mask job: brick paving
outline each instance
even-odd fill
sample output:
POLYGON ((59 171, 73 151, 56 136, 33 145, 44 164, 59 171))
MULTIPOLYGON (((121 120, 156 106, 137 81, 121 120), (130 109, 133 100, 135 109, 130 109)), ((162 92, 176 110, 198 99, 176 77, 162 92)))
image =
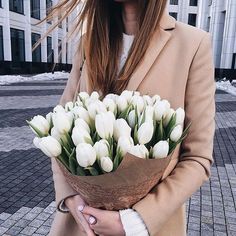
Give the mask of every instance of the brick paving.
MULTIPOLYGON (((0 235, 29 235, 40 236, 48 234, 55 212, 54 191, 52 179, 52 173, 49 159, 33 146, 32 141, 33 134, 26 125, 25 120, 37 114, 46 114, 55 106, 59 99, 66 82, 65 80, 59 80, 57 81, 33 82, 17 83, 5 86, 0 86, 0 235)), ((230 95, 223 91, 217 90, 216 95, 216 129, 214 141, 214 154, 215 162, 212 168, 212 174, 210 180, 203 185, 187 202, 188 226, 188 236, 212 236, 210 235, 220 236, 225 235, 236 236, 236 139, 236 96, 230 95)))

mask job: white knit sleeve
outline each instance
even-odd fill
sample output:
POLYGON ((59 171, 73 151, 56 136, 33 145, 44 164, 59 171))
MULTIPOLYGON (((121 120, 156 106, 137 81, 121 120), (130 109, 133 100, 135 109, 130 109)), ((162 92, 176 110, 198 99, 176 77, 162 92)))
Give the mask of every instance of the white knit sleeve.
POLYGON ((126 236, 149 236, 149 234, 146 226, 142 219, 138 213, 132 209, 126 209, 124 210, 120 210, 119 212, 121 220, 126 236))

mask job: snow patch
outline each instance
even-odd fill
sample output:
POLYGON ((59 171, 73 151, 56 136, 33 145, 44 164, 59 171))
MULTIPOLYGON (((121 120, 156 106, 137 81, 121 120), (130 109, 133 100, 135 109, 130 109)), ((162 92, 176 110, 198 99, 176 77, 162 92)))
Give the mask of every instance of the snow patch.
POLYGON ((236 96, 236 87, 232 85, 235 84, 236 82, 235 80, 233 80, 232 84, 228 81, 220 81, 216 82, 216 88, 227 92, 231 94, 236 96))
POLYGON ((29 76, 13 75, 6 75, 0 76, 0 85, 12 84, 13 83, 20 82, 39 81, 52 80, 63 79, 67 79, 69 75, 69 73, 65 72, 54 72, 54 74, 50 73, 46 73, 38 74, 33 76, 29 76))

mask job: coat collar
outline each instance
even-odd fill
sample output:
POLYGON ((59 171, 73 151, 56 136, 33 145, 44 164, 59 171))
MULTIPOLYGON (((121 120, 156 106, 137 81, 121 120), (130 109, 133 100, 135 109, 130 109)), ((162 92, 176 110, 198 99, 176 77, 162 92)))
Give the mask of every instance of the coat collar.
POLYGON ((139 86, 143 80, 153 64, 156 59, 166 44, 169 40, 171 36, 171 32, 175 27, 176 22, 175 18, 171 17, 168 13, 167 9, 165 9, 165 10, 160 21, 160 26, 159 30, 156 30, 152 38, 145 54, 141 62, 133 73, 129 81, 126 89, 129 90, 137 90, 139 86))

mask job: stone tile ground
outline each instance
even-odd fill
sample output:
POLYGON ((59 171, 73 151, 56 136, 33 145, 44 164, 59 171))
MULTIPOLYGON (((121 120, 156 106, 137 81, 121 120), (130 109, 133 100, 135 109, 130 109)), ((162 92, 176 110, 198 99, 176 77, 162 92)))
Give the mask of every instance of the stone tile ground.
MULTIPOLYGON (((32 145, 32 140, 33 134, 26 125, 25 120, 37 114, 45 114, 50 111, 59 99, 66 82, 65 80, 60 80, 56 81, 34 82, 21 83, 5 86, 0 86, 0 235, 31 235, 40 236, 48 234, 55 212, 54 192, 50 162, 51 161, 32 145)), ((213 235, 218 236, 227 235, 232 236, 236 236, 236 97, 225 92, 217 90, 216 95, 216 129, 214 141, 214 154, 215 162, 212 168, 212 174, 210 180, 206 183, 191 197, 187 203, 188 225, 188 236, 209 236, 213 235)))

